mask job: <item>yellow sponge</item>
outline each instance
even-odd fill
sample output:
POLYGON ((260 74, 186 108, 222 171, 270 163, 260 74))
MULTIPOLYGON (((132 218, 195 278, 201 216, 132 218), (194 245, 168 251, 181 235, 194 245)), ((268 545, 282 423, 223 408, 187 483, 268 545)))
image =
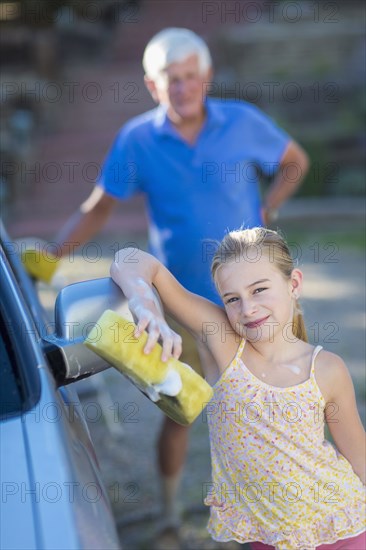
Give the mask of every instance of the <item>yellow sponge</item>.
POLYGON ((37 279, 45 282, 49 284, 58 266, 59 260, 57 257, 49 253, 45 254, 43 250, 29 249, 22 252, 21 257, 22 262, 27 272, 37 279))
POLYGON ((135 325, 111 310, 106 310, 91 331, 84 343, 90 349, 102 357, 127 377, 171 418, 182 425, 188 425, 193 422, 213 396, 213 391, 210 385, 189 366, 173 358, 164 363, 161 359, 162 346, 157 343, 151 353, 147 355, 143 351, 148 337, 146 330, 138 339, 134 335, 135 325))

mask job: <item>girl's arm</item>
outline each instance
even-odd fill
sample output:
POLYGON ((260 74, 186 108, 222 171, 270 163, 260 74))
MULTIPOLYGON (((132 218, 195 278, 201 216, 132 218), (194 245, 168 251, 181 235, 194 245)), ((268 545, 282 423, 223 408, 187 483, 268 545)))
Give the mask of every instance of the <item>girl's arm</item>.
POLYGON ((365 432, 358 411, 353 383, 349 372, 343 360, 338 356, 329 352, 322 352, 319 356, 320 361, 319 368, 320 377, 319 385, 327 402, 325 413, 326 420, 331 434, 337 447, 340 452, 350 463, 354 471, 360 478, 363 483, 366 484, 366 441, 365 432))
POLYGON ((181 344, 180 337, 169 328, 157 303, 152 287, 156 288, 166 311, 197 338, 204 342, 213 354, 219 365, 226 366, 232 358, 238 345, 235 333, 229 334, 228 321, 224 310, 207 300, 186 290, 163 265, 153 256, 138 249, 130 248, 124 248, 117 252, 111 268, 111 277, 120 287, 128 300, 130 310, 137 319, 137 325, 136 336, 146 329, 149 335, 145 349, 146 354, 150 352, 157 341, 161 340, 163 348, 162 359, 166 360, 172 355, 177 358, 181 352, 181 344), (222 347, 222 330, 226 336, 226 345, 222 347))

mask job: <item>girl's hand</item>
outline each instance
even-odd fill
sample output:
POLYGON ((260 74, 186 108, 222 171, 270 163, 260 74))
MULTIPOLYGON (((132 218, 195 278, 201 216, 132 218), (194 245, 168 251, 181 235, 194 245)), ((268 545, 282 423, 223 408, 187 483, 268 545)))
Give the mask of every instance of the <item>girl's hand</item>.
POLYGON ((182 338, 172 330, 167 323, 164 318, 161 306, 151 287, 144 281, 138 280, 139 290, 128 302, 130 310, 136 320, 135 336, 139 337, 145 329, 148 333, 148 338, 144 350, 146 354, 150 353, 159 340, 162 346, 162 361, 166 361, 171 357, 178 359, 182 351, 182 338))

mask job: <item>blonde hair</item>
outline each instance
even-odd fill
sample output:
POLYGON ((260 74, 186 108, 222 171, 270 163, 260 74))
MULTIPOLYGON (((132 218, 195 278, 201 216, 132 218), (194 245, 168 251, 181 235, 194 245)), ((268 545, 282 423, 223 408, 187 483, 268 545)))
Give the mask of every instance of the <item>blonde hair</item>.
MULTIPOLYGON (((211 270, 212 276, 215 282, 217 271, 220 266, 228 262, 239 261, 244 258, 250 261, 258 261, 264 251, 270 259, 286 279, 290 279, 293 270, 295 266, 288 246, 284 239, 278 232, 262 227, 255 227, 255 228, 232 231, 228 233, 220 243, 212 261, 211 270)), ((292 325, 293 334, 298 338, 306 342, 308 341, 305 325, 301 308, 296 300, 292 325)))

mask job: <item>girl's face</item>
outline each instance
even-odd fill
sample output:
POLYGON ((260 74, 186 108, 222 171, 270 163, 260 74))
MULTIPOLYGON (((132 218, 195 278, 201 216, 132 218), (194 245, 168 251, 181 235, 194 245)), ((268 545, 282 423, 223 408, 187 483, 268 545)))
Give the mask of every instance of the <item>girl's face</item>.
POLYGON ((217 286, 225 307, 228 318, 233 329, 242 336, 253 342, 258 341, 271 341, 277 334, 282 333, 285 339, 294 340, 292 329, 292 323, 295 301, 299 296, 302 285, 302 272, 297 269, 293 270, 290 279, 285 278, 270 258, 264 253, 251 261, 249 253, 247 259, 241 258, 221 265, 216 273, 217 286))

